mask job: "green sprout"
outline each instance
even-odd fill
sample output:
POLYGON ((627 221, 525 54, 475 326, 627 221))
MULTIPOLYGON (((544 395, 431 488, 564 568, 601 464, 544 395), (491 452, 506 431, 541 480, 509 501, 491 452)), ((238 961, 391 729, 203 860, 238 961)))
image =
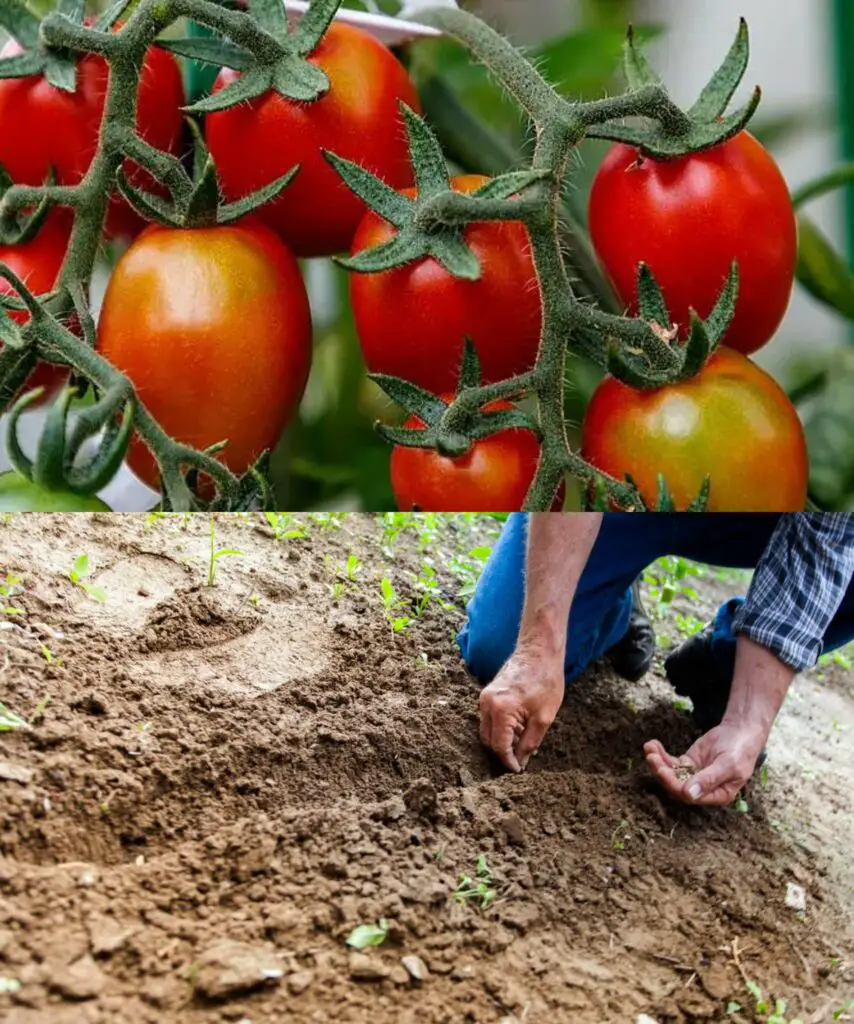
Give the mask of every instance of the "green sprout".
POLYGON ((107 599, 107 593, 103 588, 86 582, 85 578, 90 574, 89 556, 85 553, 78 556, 69 572, 69 577, 72 583, 87 594, 91 599, 103 604, 107 599))
POLYGON ((358 926, 351 932, 346 940, 347 945, 357 950, 380 946, 386 939, 388 935, 389 921, 381 918, 376 924, 363 924, 358 926))
POLYGON ((0 701, 0 732, 13 731, 21 729, 25 729, 29 727, 28 722, 12 711, 4 704, 0 701))
POLYGON ((289 513, 282 513, 266 512, 265 517, 273 531, 275 541, 290 539, 305 539, 309 536, 305 524, 289 513))
POLYGON ((21 585, 23 577, 10 572, 6 576, 4 583, 0 584, 0 611, 6 615, 15 616, 20 616, 25 614, 22 609, 12 604, 5 603, 24 589, 21 585))
POLYGON ((207 586, 212 587, 215 585, 215 580, 217 564, 220 559, 227 556, 240 556, 245 555, 243 551, 236 549, 217 549, 216 544, 216 529, 215 518, 212 514, 210 518, 210 549, 207 586))
POLYGON ((480 854, 477 860, 474 879, 466 873, 461 874, 458 884, 452 894, 452 898, 457 904, 464 905, 473 902, 479 906, 481 910, 486 910, 496 898, 498 894, 493 885, 493 878, 485 854, 480 854))
POLYGON ((611 837, 611 844, 613 849, 617 851, 621 851, 625 849, 626 842, 630 837, 628 832, 626 831, 629 827, 629 823, 626 819, 622 819, 614 830, 611 837))

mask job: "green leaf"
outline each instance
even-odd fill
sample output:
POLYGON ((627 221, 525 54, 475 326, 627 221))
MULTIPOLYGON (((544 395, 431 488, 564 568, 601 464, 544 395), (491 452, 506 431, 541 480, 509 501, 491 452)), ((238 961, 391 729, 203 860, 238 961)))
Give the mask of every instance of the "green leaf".
POLYGON ((854 320, 854 275, 844 260, 835 250, 812 220, 802 214, 798 219, 798 257, 796 274, 799 281, 816 299, 835 310, 848 319, 854 320))
POLYGON ((27 9, 25 5, 19 0, 1 0, 0 5, 0 25, 25 49, 32 49, 37 46, 40 23, 39 19, 27 9))
POLYGON ((792 193, 792 201, 796 209, 813 199, 819 197, 837 189, 847 187, 854 184, 854 161, 835 168, 829 172, 809 181, 792 193))
POLYGON ((641 318, 649 322, 655 322, 662 328, 666 330, 670 328, 670 315, 662 292, 649 266, 641 261, 638 268, 638 307, 641 318))
POLYGON ((424 119, 402 101, 400 107, 406 128, 416 185, 417 194, 419 198, 429 197, 450 190, 450 178, 445 156, 437 137, 424 119))
MULTIPOLYGON (((313 0, 308 9, 302 17, 293 34, 294 41, 298 52, 303 55, 308 55, 314 51, 324 36, 340 6, 340 0, 313 0)), ((273 0, 274 4, 279 0, 273 0)))
POLYGON ((76 55, 58 54, 52 51, 48 51, 44 59, 44 76, 53 87, 65 92, 74 93, 76 88, 76 74, 77 64, 76 55))
POLYGON ((313 102, 329 91, 331 84, 329 78, 323 69, 295 55, 286 53, 277 63, 273 70, 273 88, 284 97, 299 102, 313 102))
POLYGON ((445 232, 434 236, 431 241, 431 255, 453 276, 462 280, 475 281, 479 280, 482 272, 478 257, 465 240, 461 231, 455 234, 445 232))
POLYGON ((0 60, 0 78, 15 78, 33 76, 39 74, 44 68, 45 60, 36 50, 27 50, 21 53, 0 60))
MULTIPOLYGON (((625 33, 622 28, 606 26, 590 26, 550 40, 527 52, 543 75, 565 96, 576 98, 580 96, 597 97, 607 88, 621 59, 625 42, 625 33)), ((661 25, 636 26, 634 33, 636 43, 644 44, 658 37, 664 30, 661 25)))
POLYGON ((155 45, 159 48, 184 58, 220 67, 226 67, 242 72, 249 68, 254 59, 251 53, 218 37, 189 37, 185 38, 158 40, 155 45))
POLYGON ((457 393, 469 388, 480 388, 482 381, 482 376, 480 363, 474 342, 469 336, 464 339, 464 346, 457 393))
POLYGON ((0 701, 0 732, 9 731, 13 731, 28 727, 28 722, 12 711, 4 704, 0 701))
POLYGON ((650 85, 658 85, 662 83, 660 78, 637 45, 633 27, 630 26, 625 40, 623 54, 624 58, 623 65, 624 73, 630 90, 636 91, 650 85))
POLYGON ((107 599, 107 593, 102 587, 95 585, 82 582, 78 584, 87 594, 91 598, 99 603, 105 603, 107 599))
POLYGON ((273 87, 273 68, 253 65, 243 74, 218 92, 203 98, 193 104, 182 108, 187 112, 196 114, 201 113, 210 113, 231 108, 239 104, 248 102, 262 95, 273 87))
POLYGON ((266 31, 278 39, 282 40, 286 37, 288 28, 287 18, 283 3, 278 0, 249 0, 249 11, 257 23, 266 31))
POLYGON ((813 401, 810 413, 805 423, 805 430, 810 458, 810 493, 825 510, 846 511, 854 508, 854 447, 851 442, 854 432, 854 350, 846 349, 834 354, 828 368, 826 389, 813 401))
POLYGON ((691 117, 701 121, 710 121, 723 115, 745 74, 749 61, 749 35, 746 21, 742 16, 735 41, 723 62, 688 113, 691 117))
POLYGON ((240 219, 255 211, 274 199, 289 186, 299 172, 299 165, 295 165, 287 174, 241 199, 229 204, 220 205, 217 216, 217 224, 227 224, 240 219))
POLYGON ((414 207, 413 201, 392 188, 383 181, 357 164, 338 156, 332 152, 324 150, 323 155, 353 193, 386 220, 399 229, 411 219, 414 207))
POLYGON ((440 398, 410 382, 402 379, 382 374, 372 374, 369 379, 373 380, 383 391, 389 397, 407 412, 417 414, 427 425, 437 422, 448 407, 440 398))

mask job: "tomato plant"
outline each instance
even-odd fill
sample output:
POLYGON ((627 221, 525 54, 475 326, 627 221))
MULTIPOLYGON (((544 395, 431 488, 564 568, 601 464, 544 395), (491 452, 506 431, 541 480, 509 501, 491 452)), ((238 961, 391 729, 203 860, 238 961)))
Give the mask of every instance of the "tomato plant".
MULTIPOLYGON (((398 446, 393 449, 390 470, 395 499, 401 511, 459 511, 492 512, 521 510, 535 474, 540 452, 540 443, 531 431, 515 428, 502 431, 476 442, 465 455, 452 459, 431 450, 398 446)), ((490 412, 513 409, 511 403, 500 401, 489 404, 483 411, 490 412)), ((418 416, 410 416, 405 425, 414 428, 423 427, 423 422, 418 416)), ((553 510, 562 509, 563 495, 554 503, 553 510)), ((453 395, 443 395, 443 402, 452 402, 453 395)))
MULTIPOLYGON (((262 219, 279 233, 298 257, 330 255, 346 251, 366 208, 345 186, 324 159, 322 150, 330 150, 375 170, 393 187, 402 187, 412 182, 398 105, 401 101, 418 109, 418 96, 404 68, 390 50, 367 33, 346 24, 334 23, 308 59, 326 73, 330 81, 329 91, 311 103, 299 103, 271 91, 251 101, 207 115, 206 139, 216 162, 226 196, 234 199, 265 186, 297 165, 301 168, 292 186, 259 212, 262 219)), ((239 72, 224 67, 214 86, 215 94, 238 78, 239 72)))
MULTIPOLYGON (((400 377, 438 394, 456 385, 465 336, 472 338, 477 348, 485 382, 505 379, 532 367, 536 359, 542 323, 541 302, 527 233, 522 223, 476 223, 465 229, 466 241, 482 265, 479 280, 460 280, 431 258, 379 273, 354 273, 351 277, 351 298, 357 333, 368 370, 400 377)), ((388 242, 396 235, 393 227, 374 212, 367 213, 353 240, 352 255, 388 242)), ((471 193, 490 179, 475 175, 454 177, 451 184, 456 192, 471 193)), ((412 198, 417 194, 410 189, 403 193, 412 198)))
POLYGON ((797 250, 796 222, 788 187, 775 161, 760 143, 745 131, 728 141, 700 153, 664 161, 642 156, 631 146, 616 144, 607 154, 595 178, 590 194, 589 229, 599 258, 623 301, 636 310, 638 263, 647 263, 656 278, 673 319, 686 334, 691 307, 703 318, 711 312, 734 260, 738 266, 740 285, 734 320, 724 337, 725 344, 748 355, 763 347, 776 332, 788 307, 794 281, 797 250))
MULTIPOLYGON (((120 259, 106 292, 98 333, 99 352, 131 379, 143 403, 170 436, 202 450, 224 440, 230 442, 218 458, 235 473, 243 473, 265 450, 273 448, 303 394, 311 363, 311 325, 308 301, 296 261, 278 237, 264 225, 246 222, 239 225, 177 230, 155 227, 147 228, 120 259)), ((149 450, 137 438, 132 444, 128 462, 140 479, 156 487, 160 477, 149 450)))
POLYGON ((109 506, 95 496, 83 496, 62 490, 50 490, 30 481, 16 472, 12 471, 0 474, 0 512, 69 512, 110 511, 109 506))
MULTIPOLYGON (((22 278, 36 295, 44 295, 53 289, 60 271, 68 242, 70 230, 70 219, 61 211, 54 211, 45 219, 33 239, 13 245, 0 245, 0 263, 4 263, 22 278)), ((25 384, 27 389, 44 388, 44 393, 40 401, 45 402, 54 396, 68 378, 69 374, 67 368, 40 362, 25 384)), ((10 316, 18 323, 25 323, 30 318, 25 311, 11 311, 10 316)), ((7 295, 13 294, 13 289, 7 280, 0 278, 0 294, 7 295)))
MULTIPOLYGON (((16 183, 42 185, 52 171, 59 184, 77 184, 87 172, 97 148, 108 80, 108 66, 100 56, 86 55, 78 61, 76 91, 72 93, 55 87, 42 75, 0 79, 0 163, 16 183)), ((137 129, 141 137, 152 146, 176 155, 181 152, 183 87, 179 65, 171 54, 151 47, 147 53, 140 78, 138 96, 137 129)), ((107 225, 109 235, 130 235, 139 230, 142 223, 119 197, 111 204, 107 225)), ((15 56, 22 48, 11 39, 0 52, 0 58, 15 56)), ((151 181, 139 167, 129 168, 132 180, 151 181)))
POLYGON ((589 405, 583 426, 582 450, 585 458, 599 469, 620 479, 630 474, 647 503, 655 504, 658 474, 663 474, 677 508, 684 511, 700 492, 705 476, 711 476, 710 511, 798 511, 804 508, 807 495, 808 471, 806 444, 800 420, 788 397, 772 378, 740 353, 721 347, 696 378, 658 389, 638 391, 609 376, 599 385, 589 405))

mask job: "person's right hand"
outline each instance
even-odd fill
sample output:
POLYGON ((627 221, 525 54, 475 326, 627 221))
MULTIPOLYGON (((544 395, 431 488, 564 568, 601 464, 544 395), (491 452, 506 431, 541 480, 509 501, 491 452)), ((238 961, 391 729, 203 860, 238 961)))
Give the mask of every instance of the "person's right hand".
POLYGON ((531 755, 535 753, 556 716, 564 697, 564 671, 562 659, 529 650, 517 649, 492 682, 482 691, 480 699, 481 719, 481 738, 484 744, 495 752, 507 768, 515 772, 523 771, 531 755))

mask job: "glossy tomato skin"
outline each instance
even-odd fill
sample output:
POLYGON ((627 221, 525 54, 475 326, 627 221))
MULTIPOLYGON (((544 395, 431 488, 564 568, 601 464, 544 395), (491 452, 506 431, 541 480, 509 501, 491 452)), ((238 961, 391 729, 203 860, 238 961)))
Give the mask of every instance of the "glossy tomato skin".
POLYGON ((0 475, 0 512, 5 513, 30 512, 72 512, 111 511, 109 506, 95 496, 79 496, 66 491, 54 491, 48 490, 26 479, 16 472, 7 472, 0 475))
MULTIPOLYGON (((54 210, 45 219, 36 235, 30 241, 16 245, 0 245, 0 262, 10 267, 36 296, 44 295, 53 289, 62 266, 70 235, 71 219, 66 211, 54 210)), ((69 368, 39 362, 22 389, 27 391, 42 386, 46 391, 36 405, 43 404, 51 399, 69 378, 69 368)), ((18 323, 25 323, 30 317, 25 311, 9 311, 10 317, 18 323)), ((0 294, 8 295, 15 294, 13 286, 4 279, 0 279, 0 294)))
MULTIPOLYGON (((224 111, 207 115, 206 139, 219 171, 222 186, 227 197, 233 201, 277 179, 299 164, 301 171, 281 196, 258 211, 262 220, 277 231, 298 257, 327 256, 346 251, 366 208, 347 187, 322 155, 323 148, 365 167, 395 188, 403 188, 413 181, 399 101, 419 111, 418 95, 403 66, 385 45, 359 29, 335 21, 309 60, 325 71, 331 83, 329 91, 313 103, 297 103, 272 92, 224 111)), ((237 78, 238 72, 223 68, 214 86, 215 93, 237 78)))
MULTIPOLYGON (((311 324, 308 300, 296 260, 274 233, 261 224, 245 221, 239 225, 179 230, 151 227, 145 230, 120 259, 110 280, 99 323, 98 346, 103 355, 131 378, 143 403, 170 436, 201 450, 228 438, 227 448, 218 456, 234 473, 243 473, 263 451, 273 448, 299 403, 307 381, 311 359, 311 324)), ((157 488, 159 476, 155 462, 141 440, 133 438, 127 462, 144 482, 157 488)))
POLYGON ((745 132, 706 152, 670 161, 638 160, 638 151, 623 145, 612 146, 597 174, 590 194, 589 227, 594 247, 620 298, 636 313, 638 263, 647 262, 661 286, 673 320, 686 333, 691 306, 705 318, 717 301, 734 259, 739 265, 740 285, 735 317, 723 343, 747 355, 758 350, 772 338, 787 311, 793 287, 797 246, 797 227, 788 187, 774 159, 749 133, 745 132))
MULTIPOLYGON (((78 61, 76 92, 68 93, 53 87, 42 75, 0 80, 0 162, 16 183, 35 185, 43 183, 52 167, 59 184, 76 185, 85 175, 95 153, 107 87, 108 71, 106 63, 99 57, 88 55, 78 61)), ((183 126, 181 108, 184 101, 182 79, 179 64, 172 55, 152 47, 146 56, 140 83, 137 125, 141 136, 158 149, 180 155, 183 126)), ((135 234, 144 225, 123 199, 114 196, 107 219, 107 233, 111 236, 135 234)), ((131 164, 127 169, 132 182, 150 188, 154 185, 150 176, 131 164)), ((0 52, 3 57, 20 52, 19 45, 11 40, 0 52)))
MULTIPOLYGON (((434 451, 397 446, 393 449, 390 468, 392 487, 400 511, 416 510, 435 512, 469 511, 474 512, 521 511, 535 475, 540 455, 540 444, 534 434, 524 429, 510 429, 476 442, 465 456, 453 460, 434 451)), ((487 412, 513 408, 508 402, 499 401, 486 406, 487 412)), ((562 486, 552 510, 558 511, 563 507, 564 491, 562 486)), ((406 427, 423 426, 423 422, 415 415, 406 420, 406 427)), ((453 395, 444 395, 444 401, 451 402, 453 395)))
MULTIPOLYGON (((486 383, 502 380, 530 369, 536 361, 542 325, 542 306, 527 230, 518 222, 473 224, 465 229, 466 240, 481 262, 481 278, 475 282, 457 279, 431 258, 380 273, 350 275, 351 300, 361 348, 369 371, 404 378, 436 394, 456 389, 465 337, 473 338, 486 383)), ((374 212, 367 213, 351 246, 353 254, 391 240, 396 230, 374 212)), ((454 190, 470 194, 490 179, 485 177, 469 175, 453 179, 454 190)))
POLYGON ((766 512, 803 511, 808 490, 808 459, 804 432, 793 405, 775 381, 747 358, 727 348, 720 348, 697 377, 682 383, 646 392, 636 391, 608 376, 598 387, 589 404, 583 426, 582 447, 584 457, 597 468, 621 480, 630 473, 649 507, 655 507, 658 474, 663 473, 678 510, 685 511, 698 495, 706 476, 711 476, 710 512, 766 512))

